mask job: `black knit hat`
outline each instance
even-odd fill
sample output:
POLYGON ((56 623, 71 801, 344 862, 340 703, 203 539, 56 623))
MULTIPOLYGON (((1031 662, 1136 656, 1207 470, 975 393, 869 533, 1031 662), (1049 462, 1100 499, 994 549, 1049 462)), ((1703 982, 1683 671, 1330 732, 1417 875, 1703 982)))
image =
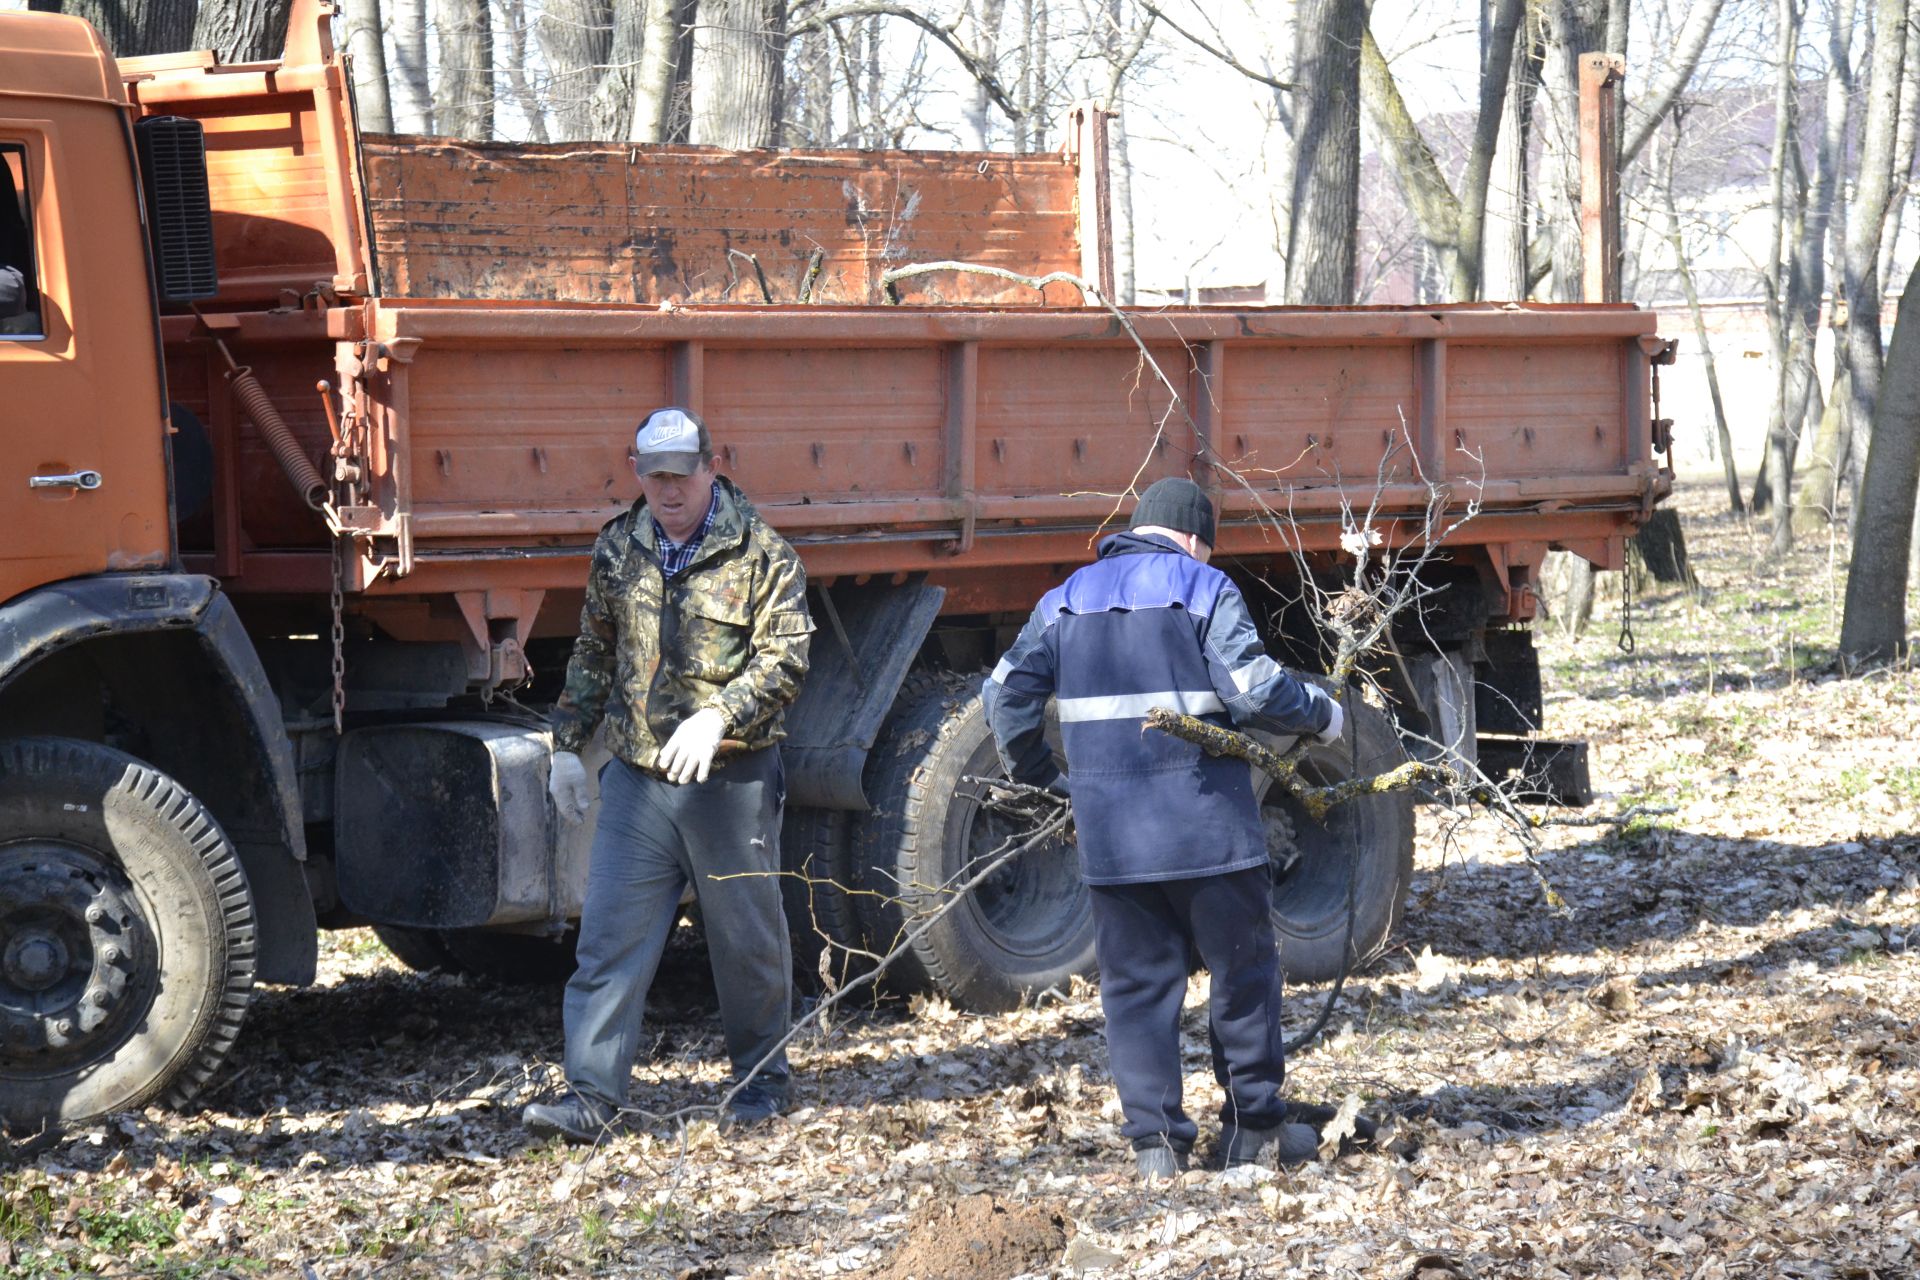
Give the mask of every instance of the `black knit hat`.
POLYGON ((1213 505, 1199 485, 1184 477, 1167 477, 1156 481, 1140 496, 1129 527, 1156 526, 1196 535, 1211 547, 1215 542, 1216 524, 1213 505))

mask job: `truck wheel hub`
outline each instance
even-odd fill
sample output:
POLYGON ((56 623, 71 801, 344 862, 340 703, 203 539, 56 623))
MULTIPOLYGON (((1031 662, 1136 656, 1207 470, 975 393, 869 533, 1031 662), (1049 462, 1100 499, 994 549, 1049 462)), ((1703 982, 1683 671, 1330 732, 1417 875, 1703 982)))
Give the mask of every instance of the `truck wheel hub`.
POLYGON ((0 858, 0 935, 8 939, 0 953, 0 1065, 35 1070, 60 1069, 95 1057, 133 1022, 137 1003, 129 994, 151 993, 146 930, 133 887, 116 865, 90 850, 61 844, 32 842, 11 847, 0 858))

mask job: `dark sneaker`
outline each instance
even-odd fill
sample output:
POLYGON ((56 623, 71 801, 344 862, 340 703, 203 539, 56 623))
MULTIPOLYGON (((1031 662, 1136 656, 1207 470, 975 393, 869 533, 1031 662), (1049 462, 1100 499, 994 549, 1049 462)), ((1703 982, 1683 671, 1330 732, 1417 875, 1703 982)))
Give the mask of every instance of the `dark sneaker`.
POLYGON ((1237 1127, 1226 1130, 1222 1136, 1223 1165, 1229 1169, 1246 1165, 1283 1166, 1305 1163, 1316 1158, 1319 1144, 1318 1133, 1308 1124, 1284 1122, 1268 1128, 1237 1127))
POLYGON ((789 1094, 787 1088, 761 1084, 756 1081, 746 1085, 734 1096, 720 1122, 722 1127, 727 1129, 758 1126, 769 1122, 789 1110, 789 1094))
POLYGON ((1170 1180, 1187 1170, 1188 1154, 1174 1147, 1162 1136, 1157 1135, 1138 1141, 1134 1147, 1135 1164, 1142 1181, 1150 1184, 1170 1180))
POLYGON ((597 1142, 614 1133, 617 1114, 614 1108, 576 1093, 570 1092, 556 1103, 532 1103, 523 1110, 522 1122, 524 1127, 533 1134, 544 1137, 561 1137, 569 1141, 586 1143, 597 1142))

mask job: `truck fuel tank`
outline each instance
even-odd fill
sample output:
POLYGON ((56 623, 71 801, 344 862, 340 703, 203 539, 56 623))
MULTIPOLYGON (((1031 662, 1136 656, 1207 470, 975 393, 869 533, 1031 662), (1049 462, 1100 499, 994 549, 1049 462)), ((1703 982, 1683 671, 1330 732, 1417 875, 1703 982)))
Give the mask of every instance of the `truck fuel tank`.
POLYGON ((335 843, 342 904, 352 913, 380 923, 419 928, 450 929, 563 919, 578 913, 585 887, 592 824, 566 824, 553 812, 547 795, 552 739, 545 729, 483 719, 373 725, 352 730, 341 739, 336 769, 335 843))

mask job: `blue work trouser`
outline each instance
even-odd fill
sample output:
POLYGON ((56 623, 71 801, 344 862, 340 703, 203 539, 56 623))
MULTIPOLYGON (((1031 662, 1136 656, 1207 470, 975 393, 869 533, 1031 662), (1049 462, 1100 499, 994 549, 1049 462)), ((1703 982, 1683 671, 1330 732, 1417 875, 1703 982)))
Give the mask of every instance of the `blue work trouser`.
POLYGON ((789 1075, 785 1052, 774 1048, 790 1028, 792 981, 790 946, 781 898, 779 836, 785 787, 777 746, 717 763, 706 782, 674 785, 615 758, 604 770, 574 974, 564 994, 565 1070, 571 1087, 586 1096, 617 1107, 626 1103, 649 990, 689 882, 700 906, 728 1053, 737 1078, 769 1059, 755 1078, 765 1086, 784 1090, 789 1075))
POLYGON ((1123 1135, 1136 1143, 1159 1135, 1179 1150, 1191 1149, 1198 1128, 1183 1110, 1179 1020, 1194 950, 1211 976, 1209 1008, 1216 1076, 1227 1094, 1221 1111, 1223 1128, 1265 1128, 1281 1123, 1284 1030, 1281 1018, 1282 978, 1270 915, 1268 870, 1265 866, 1203 877, 1131 884, 1090 886, 1110 1064, 1124 1114, 1123 1135))

